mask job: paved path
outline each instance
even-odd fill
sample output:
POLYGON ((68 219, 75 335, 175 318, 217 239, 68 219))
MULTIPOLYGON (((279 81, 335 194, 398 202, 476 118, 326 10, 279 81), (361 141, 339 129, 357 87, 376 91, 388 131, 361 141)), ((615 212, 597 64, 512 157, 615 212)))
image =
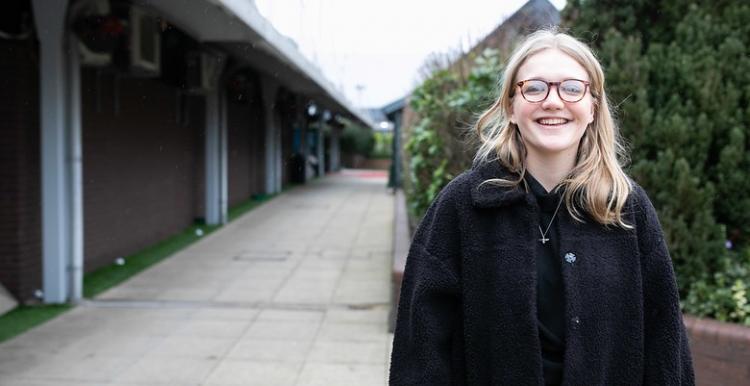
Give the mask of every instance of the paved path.
POLYGON ((134 278, 46 324, 0 345, 0 386, 135 385, 358 385, 385 385, 390 339, 386 329, 390 298, 390 277, 394 200, 385 187, 385 179, 381 174, 344 171, 285 193, 134 278))

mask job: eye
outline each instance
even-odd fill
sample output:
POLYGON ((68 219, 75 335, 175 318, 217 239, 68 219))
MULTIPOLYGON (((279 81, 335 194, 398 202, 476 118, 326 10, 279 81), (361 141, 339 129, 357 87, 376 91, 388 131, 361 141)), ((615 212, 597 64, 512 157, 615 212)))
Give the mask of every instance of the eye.
POLYGON ((547 89, 546 83, 539 81, 529 81, 524 83, 523 92, 525 95, 534 95, 546 93, 547 89))
POLYGON ((580 95, 584 92, 585 88, 584 82, 576 80, 566 80, 560 84, 560 91, 566 94, 571 95, 580 95))

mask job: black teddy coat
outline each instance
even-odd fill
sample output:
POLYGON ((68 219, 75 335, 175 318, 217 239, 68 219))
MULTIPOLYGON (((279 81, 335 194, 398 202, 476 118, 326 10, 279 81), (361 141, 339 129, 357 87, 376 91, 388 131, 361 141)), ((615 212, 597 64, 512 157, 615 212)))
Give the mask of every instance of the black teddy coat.
MULTIPOLYGON (((537 326, 535 248, 539 243, 537 206, 532 193, 527 193, 522 187, 506 188, 480 182, 497 177, 513 178, 496 162, 475 166, 455 179, 440 193, 427 212, 414 237, 406 263, 393 346, 390 376, 390 385, 543 385, 541 352, 537 326)), ((562 207, 556 221, 560 221, 560 250, 566 302, 566 326, 563 386, 694 385, 694 375, 671 262, 655 210, 642 188, 634 184, 625 209, 626 221, 636 229, 606 228, 588 218, 585 223, 575 222, 562 207)))

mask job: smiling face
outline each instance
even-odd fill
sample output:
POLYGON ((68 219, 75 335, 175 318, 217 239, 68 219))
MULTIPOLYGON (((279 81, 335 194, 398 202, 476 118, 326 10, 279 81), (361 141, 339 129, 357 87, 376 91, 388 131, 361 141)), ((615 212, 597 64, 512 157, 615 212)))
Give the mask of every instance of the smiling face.
MULTIPOLYGON (((519 86, 515 86, 515 93, 511 102, 510 121, 518 126, 529 156, 539 159, 554 158, 563 155, 575 158, 579 143, 587 127, 594 120, 594 104, 592 96, 588 90, 580 101, 572 103, 561 100, 558 94, 557 86, 552 86, 546 100, 535 103, 528 102, 521 94, 519 86)), ((530 79, 540 79, 549 82, 558 82, 568 79, 590 80, 585 68, 568 55, 557 49, 546 49, 528 57, 518 70, 514 83, 530 79)))

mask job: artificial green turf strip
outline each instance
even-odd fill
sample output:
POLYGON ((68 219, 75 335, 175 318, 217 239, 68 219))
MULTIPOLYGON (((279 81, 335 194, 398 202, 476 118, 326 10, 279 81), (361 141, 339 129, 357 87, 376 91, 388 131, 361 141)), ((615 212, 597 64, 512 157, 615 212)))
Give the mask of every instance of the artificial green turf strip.
MULTIPOLYGON (((183 231, 159 243, 124 258, 126 263, 122 265, 113 264, 84 275, 84 297, 91 298, 122 282, 191 244, 201 238, 206 236, 220 227, 215 225, 196 224, 183 231), (202 237, 195 234, 197 229, 201 229, 203 233, 202 237)), ((235 206, 228 211, 228 219, 231 221, 273 197, 273 195, 260 195, 235 206)))
POLYGON ((159 243, 146 248, 132 255, 124 257, 124 265, 113 264, 84 275, 84 297, 91 298, 120 283, 189 245, 201 238, 207 236, 219 227, 196 224, 169 238, 159 243), (198 229, 202 230, 203 236, 195 235, 198 229))
POLYGON ((70 305, 41 305, 37 306, 20 306, 4 315, 0 316, 0 343, 5 341, 30 329, 47 321, 72 308, 70 305))
MULTIPOLYGON (((216 230, 220 226, 210 226, 203 224, 196 224, 161 242, 132 255, 126 256, 124 265, 110 265, 84 275, 84 297, 91 298, 122 282, 216 230), (196 235, 196 229, 201 229, 203 233, 201 236, 196 235)), ((0 343, 32 328, 70 309, 72 305, 41 305, 37 306, 20 306, 0 317, 0 343)), ((273 195, 261 195, 237 205, 229 210, 228 216, 231 221, 273 197, 273 195)))
POLYGON ((232 221, 268 200, 275 195, 271 195, 261 194, 262 195, 257 195, 252 198, 233 207, 228 210, 228 220, 232 221))

